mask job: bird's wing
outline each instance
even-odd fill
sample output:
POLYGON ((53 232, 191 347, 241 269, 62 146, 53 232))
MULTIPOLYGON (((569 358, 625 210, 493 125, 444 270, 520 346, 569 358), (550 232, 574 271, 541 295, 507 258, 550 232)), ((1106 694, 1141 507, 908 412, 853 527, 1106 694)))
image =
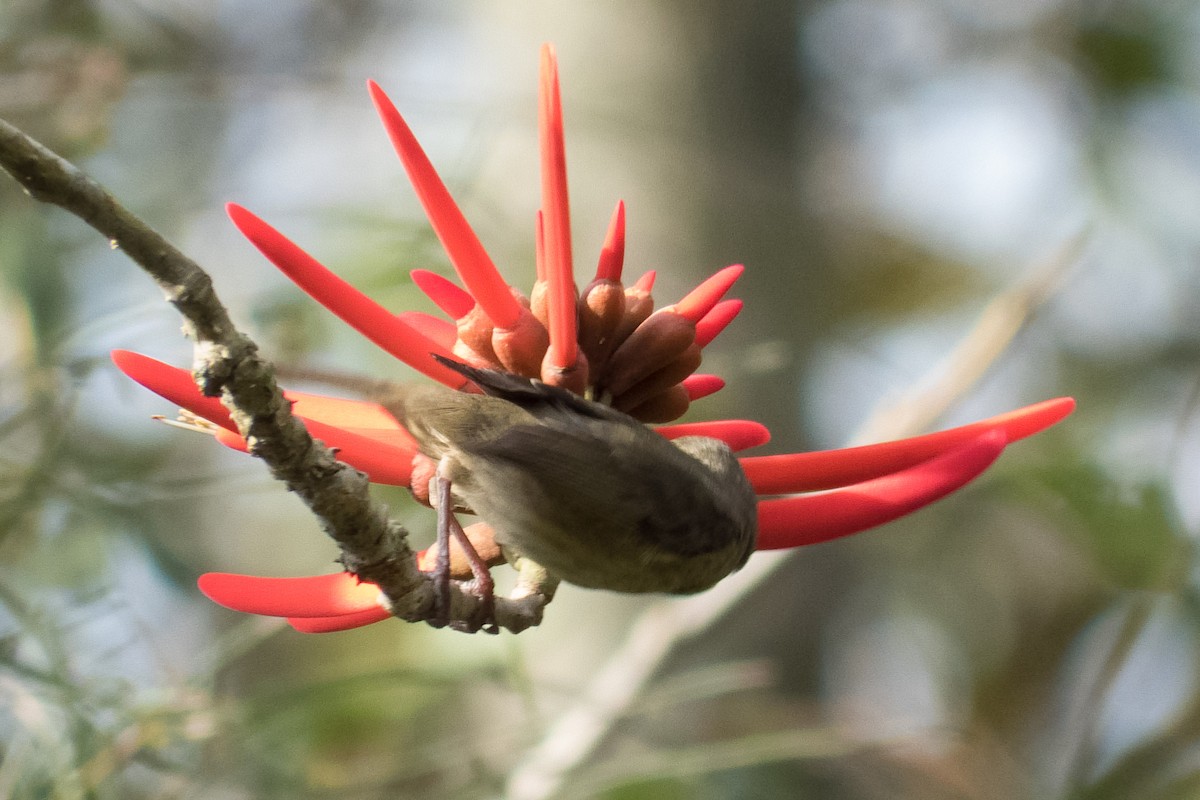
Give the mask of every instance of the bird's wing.
POLYGON ((567 412, 591 418, 623 423, 636 422, 623 413, 602 404, 588 400, 568 390, 548 385, 541 381, 502 371, 474 367, 433 353, 434 358, 444 365, 458 372, 479 386, 486 394, 497 397, 524 408, 539 417, 567 412))
POLYGON ((599 420, 578 420, 514 426, 473 449, 475 457, 512 466, 514 474, 537 477, 538 515, 559 517, 567 527, 581 520, 611 520, 613 535, 624 533, 680 554, 699 554, 718 547, 725 542, 698 535, 693 523, 698 517, 712 519, 722 516, 705 487, 701 474, 705 468, 645 427, 638 431, 599 420))

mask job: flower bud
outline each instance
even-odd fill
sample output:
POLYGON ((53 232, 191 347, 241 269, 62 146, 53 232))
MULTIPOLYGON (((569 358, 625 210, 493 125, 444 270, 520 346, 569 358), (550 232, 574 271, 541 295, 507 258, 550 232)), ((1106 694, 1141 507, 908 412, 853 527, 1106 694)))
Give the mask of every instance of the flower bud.
POLYGON ((690 404, 689 393, 683 386, 676 384, 628 411, 629 415, 642 422, 652 424, 670 422, 682 416, 687 410, 690 404))
POLYGON ((589 360, 583 351, 578 351, 576 355, 576 362, 571 368, 564 369, 551 363, 549 349, 541 366, 540 375, 542 381, 548 385, 566 389, 582 396, 588 385, 589 369, 589 360))
POLYGON ((605 279, 597 279, 585 288, 578 304, 579 312, 579 328, 578 339, 581 350, 586 354, 592 369, 596 374, 600 374, 616 346, 615 335, 625 316, 626 294, 621 282, 605 279))
POLYGON ((616 408, 626 412, 648 401, 657 395, 679 384, 685 378, 697 369, 702 359, 700 347, 693 342, 667 364, 643 378, 624 391, 613 393, 612 405, 616 408))
MULTIPOLYGON (((456 326, 459 341, 480 358, 497 364, 496 355, 492 346, 493 324, 480 304, 476 304, 469 312, 457 320, 456 326)), ((456 355, 460 352, 455 349, 456 355)))
POLYGON ((546 327, 538 321, 529 309, 521 307, 521 312, 512 326, 506 329, 497 327, 493 331, 491 344, 499 363, 504 370, 528 377, 538 377, 541 373, 542 362, 549 345, 549 337, 546 327))
POLYGON ((687 319, 668 310, 649 316, 613 353, 603 380, 603 389, 615 398, 674 361, 695 343, 695 324, 687 319))
MULTIPOLYGON (((505 558, 494 538, 494 531, 486 522, 477 522, 464 527, 465 534, 479 556, 489 566, 495 566, 505 562, 505 558)), ((457 579, 468 579, 472 577, 471 568, 459 542, 451 538, 450 547, 450 577, 457 579)), ((439 547, 435 544, 418 554, 417 559, 417 568, 424 572, 432 572, 437 562, 439 547)))

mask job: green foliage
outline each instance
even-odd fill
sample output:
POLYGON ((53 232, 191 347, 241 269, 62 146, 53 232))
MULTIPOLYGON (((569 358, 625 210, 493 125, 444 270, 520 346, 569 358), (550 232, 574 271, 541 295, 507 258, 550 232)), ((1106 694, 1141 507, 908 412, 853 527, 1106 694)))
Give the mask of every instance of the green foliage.
POLYGON ((1178 591, 1184 584, 1194 552, 1191 538, 1181 525, 1170 489, 1161 483, 1131 486, 1095 467, 1083 464, 1060 465, 1030 477, 1051 494, 1045 495, 1065 517, 1063 530, 1072 531, 1077 544, 1095 558, 1103 574, 1117 588, 1129 590, 1178 591))

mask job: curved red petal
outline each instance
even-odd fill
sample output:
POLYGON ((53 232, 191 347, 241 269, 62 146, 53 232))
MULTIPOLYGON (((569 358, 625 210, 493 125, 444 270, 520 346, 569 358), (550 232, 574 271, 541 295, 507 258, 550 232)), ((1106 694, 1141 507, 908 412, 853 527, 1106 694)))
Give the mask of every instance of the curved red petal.
POLYGON ((595 281, 608 280, 619 283, 622 275, 624 260, 626 234, 625 211, 625 205, 623 200, 619 200, 614 210, 601 251, 595 277, 595 281))
POLYGON ((385 409, 377 403, 316 395, 285 390, 284 396, 293 402, 292 411, 306 423, 313 422, 330 426, 365 438, 379 444, 411 451, 418 449, 418 444, 412 435, 385 409))
POLYGON ((301 418, 311 436, 337 451, 336 455, 339 460, 365 473, 371 483, 406 487, 410 485, 413 459, 417 452, 417 447, 386 443, 378 439, 360 435, 336 426, 328 425, 311 419, 301 418))
POLYGON ((462 386, 464 382, 461 376, 434 360, 430 354, 435 353, 450 357, 449 351, 401 320, 326 268, 275 229, 243 207, 231 203, 227 205, 227 213, 237 227, 261 253, 303 290, 378 346, 431 378, 454 388, 462 386))
POLYGON ((705 347, 731 323, 741 311, 744 305, 743 301, 739 299, 730 299, 719 302, 696 323, 696 342, 701 348, 705 347))
POLYGON ((655 428, 658 433, 669 439, 675 439, 684 436, 705 436, 723 441, 735 452, 767 443, 770 439, 769 430, 760 423, 747 420, 720 420, 669 425, 655 428))
POLYGON ((710 395, 722 389, 726 385, 724 380, 717 375, 694 373, 686 378, 681 382, 688 394, 689 400, 694 401, 710 395))
POLYGON ((208 573, 201 575, 197 582, 201 591, 214 602, 236 611, 271 616, 296 617, 325 617, 359 613, 382 608, 380 589, 374 584, 361 581, 351 574, 343 572, 317 576, 286 578, 259 577, 226 573, 208 573))
POLYGON ((843 486, 901 470, 936 456, 989 430, 1000 430, 1008 441, 1016 441, 1053 425, 1071 413, 1076 404, 1072 398, 1057 398, 1032 405, 961 427, 897 441, 842 449, 780 455, 741 458, 742 466, 758 493, 764 495, 820 490, 843 486))
POLYGON ((215 424, 232 431, 237 430, 227 411, 217 398, 203 395, 195 383, 190 372, 135 352, 115 349, 109 354, 116 366, 125 374, 136 382, 178 406, 186 409, 215 424))
MULTIPOLYGON (((284 396, 293 403, 292 412, 303 420, 312 434, 330 446, 342 449, 341 459, 371 476, 372 482, 408 486, 408 462, 417 448, 414 440, 387 411, 376 403, 284 390, 284 396)), ((112 351, 113 362, 132 379, 170 401, 220 426, 215 438, 223 445, 245 453, 247 447, 224 407, 216 399, 203 396, 196 387, 188 371, 131 351, 112 351)))
MULTIPOLYGON (((188 371, 131 351, 115 350, 111 354, 114 363, 130 378, 175 404, 194 412, 236 436, 236 428, 225 409, 217 399, 203 396, 196 387, 188 371)), ((373 402, 311 394, 284 389, 284 397, 293 403, 292 410, 297 416, 325 423, 366 435, 379 437, 388 444, 413 444, 413 439, 383 407, 373 402)))
POLYGON ((649 270, 636 280, 631 288, 648 294, 651 293, 656 280, 656 270, 649 270))
POLYGON ((301 417, 311 436, 337 451, 337 459, 365 473, 372 483, 406 487, 410 485, 413 458, 417 451, 416 446, 407 442, 397 442, 394 438, 391 444, 372 437, 361 435, 340 427, 301 417))
POLYGON ((982 473, 1002 452, 1008 441, 1001 430, 993 430, 914 467, 886 476, 822 493, 759 501, 759 530, 756 549, 764 550, 788 548, 817 543, 863 531, 906 515, 958 489, 982 473))
POLYGON ((433 228, 457 273, 471 294, 497 326, 507 329, 516 321, 520 306, 435 170, 410 129, 386 94, 374 81, 368 81, 368 90, 383 124, 433 228))
POLYGON ((555 368, 569 370, 576 366, 577 354, 576 307, 577 298, 574 284, 562 110, 556 57, 552 45, 546 44, 541 49, 539 92, 539 146, 541 161, 543 225, 545 275, 548 285, 548 325, 550 340, 548 362, 555 368))
MULTIPOLYGON (((407 433, 391 432, 385 440, 376 433, 366 435, 297 415, 311 436, 336 451, 336 456, 338 460, 366 474, 371 483, 409 487, 411 482, 412 461, 418 449, 407 433)), ((239 452, 248 452, 249 448, 244 438, 237 433, 221 428, 216 431, 215 439, 223 445, 239 452)))
POLYGON ((398 421, 382 406, 375 402, 313 394, 285 389, 284 394, 285 398, 292 402, 292 412, 299 416, 347 429, 361 429, 382 432, 399 432, 404 430, 398 421))
POLYGON ((421 269, 414 269, 409 273, 414 282, 442 311, 455 320, 461 319, 475 306, 475 302, 469 293, 448 279, 436 273, 421 269))
POLYGON ((223 428, 219 428, 214 432, 214 437, 217 442, 229 448, 239 452, 248 453, 249 449, 248 445, 245 440, 239 433, 223 428))
POLYGON ((732 265, 717 272, 703 282, 670 308, 676 313, 696 323, 712 310, 736 280, 740 277, 744 270, 743 265, 732 265))
POLYGON ((339 632, 361 627, 382 621, 391 617, 390 612, 383 608, 378 608, 351 614, 323 617, 292 617, 287 619, 288 624, 294 629, 302 633, 324 633, 339 632))
POLYGON ((454 324, 441 318, 417 311, 403 311, 396 315, 397 319, 436 343, 447 351, 452 349, 458 337, 457 329, 454 324))
POLYGON ((546 279, 545 242, 545 215, 543 209, 538 209, 535 215, 535 268, 536 280, 543 283, 546 279))

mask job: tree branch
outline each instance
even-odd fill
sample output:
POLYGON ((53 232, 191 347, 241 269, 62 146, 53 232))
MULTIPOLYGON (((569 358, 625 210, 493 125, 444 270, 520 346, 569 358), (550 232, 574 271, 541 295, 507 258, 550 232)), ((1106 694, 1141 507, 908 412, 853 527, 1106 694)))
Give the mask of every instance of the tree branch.
MULTIPOLYGON (((261 356, 255 343, 236 328, 215 292, 209 275, 82 171, 4 120, 0 120, 0 165, 36 200, 59 206, 88 223, 150 275, 184 319, 184 333, 195 342, 192 373, 203 394, 220 398, 255 456, 266 462, 273 476, 302 498, 342 551, 341 560, 347 570, 381 587, 396 617, 410 621, 428 620, 434 606, 429 578, 417 569, 414 554, 407 542, 407 531, 388 516, 386 507, 370 499, 367 476, 336 460, 332 451, 313 439, 294 416, 276 383, 270 363, 261 356)), ((498 599, 495 614, 497 624, 515 633, 540 622, 545 597, 533 595, 517 599, 498 599)), ((480 599, 456 586, 452 607, 452 621, 469 622, 478 606, 480 599)))

